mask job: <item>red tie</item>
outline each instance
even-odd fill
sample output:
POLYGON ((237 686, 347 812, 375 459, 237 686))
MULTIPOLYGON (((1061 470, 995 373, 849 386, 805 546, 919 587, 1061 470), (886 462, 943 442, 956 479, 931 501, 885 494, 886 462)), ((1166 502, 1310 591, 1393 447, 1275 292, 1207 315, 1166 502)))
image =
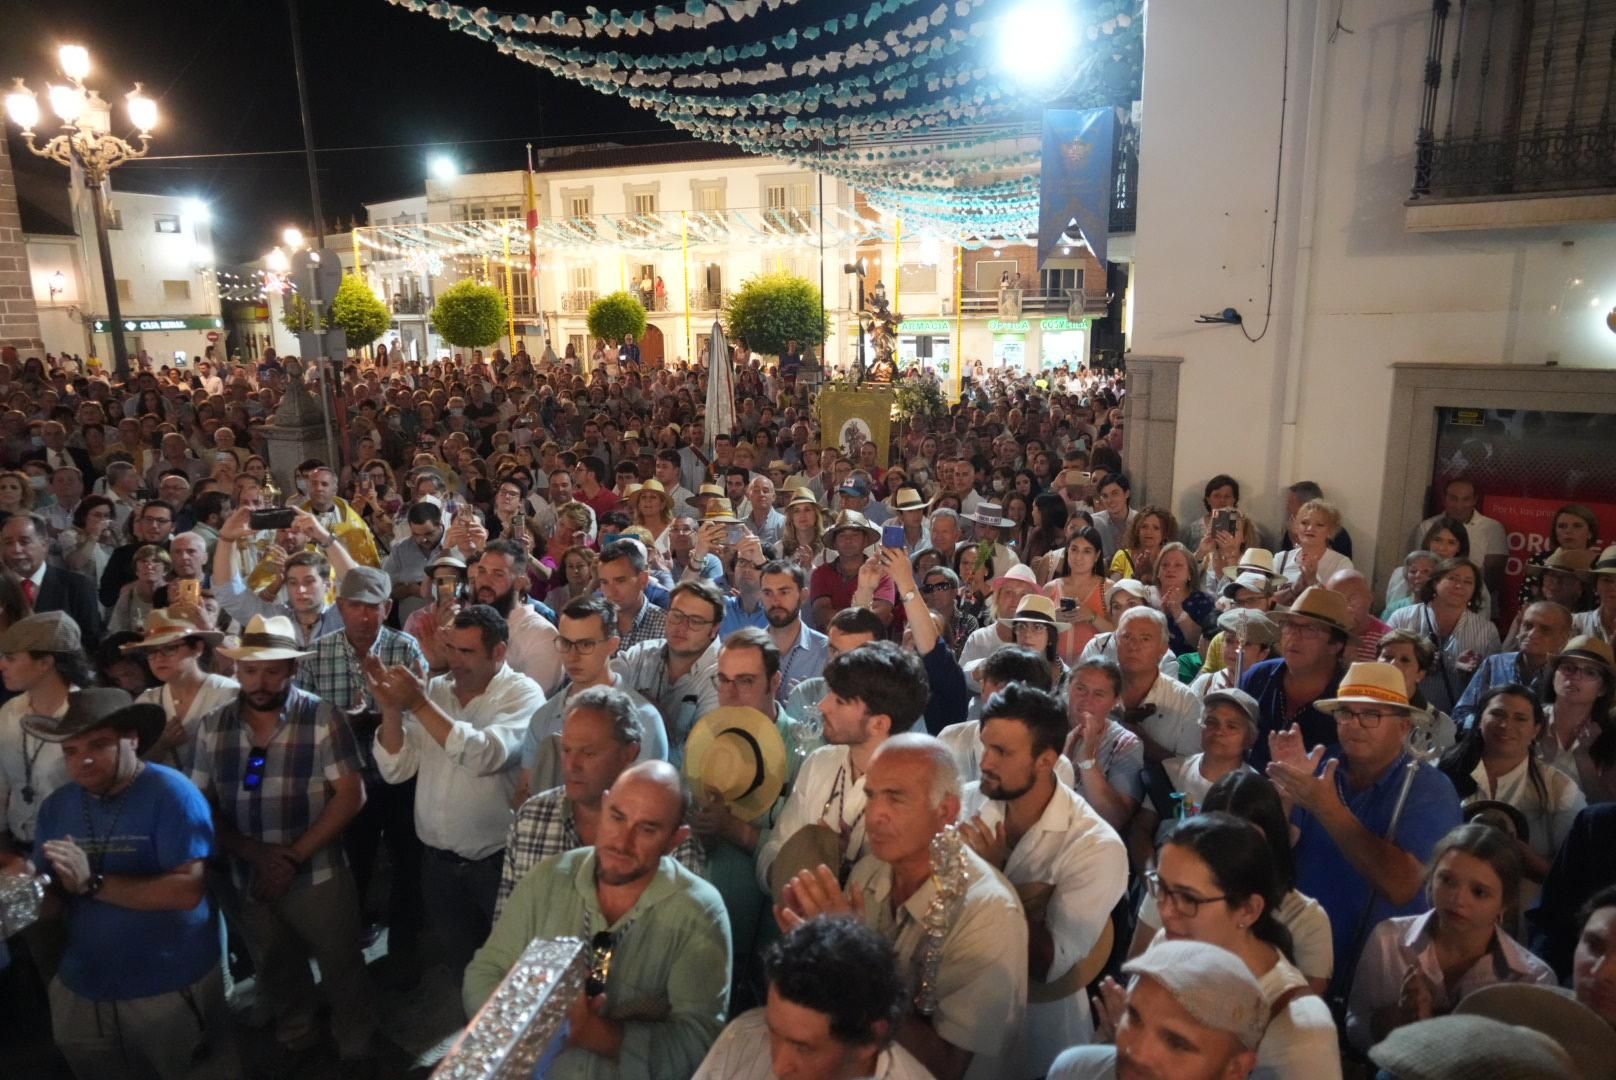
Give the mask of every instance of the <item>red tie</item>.
POLYGON ((31 608, 35 604, 37 592, 37 586, 35 582, 31 579, 24 579, 21 583, 24 594, 27 601, 31 608))

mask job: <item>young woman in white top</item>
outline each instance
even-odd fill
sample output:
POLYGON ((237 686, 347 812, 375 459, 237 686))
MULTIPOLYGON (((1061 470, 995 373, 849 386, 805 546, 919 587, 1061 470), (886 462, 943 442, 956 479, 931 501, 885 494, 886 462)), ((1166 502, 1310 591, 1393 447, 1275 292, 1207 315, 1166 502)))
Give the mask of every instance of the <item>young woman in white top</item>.
POLYGON ((1448 1013, 1471 991, 1501 981, 1556 985, 1554 971, 1498 927, 1498 920, 1514 905, 1521 876, 1520 852, 1513 839, 1492 826, 1474 822, 1451 831, 1434 849, 1426 887, 1433 909, 1423 915, 1387 918, 1373 930, 1360 958, 1349 998, 1347 1029, 1351 1044, 1365 1051, 1395 1028, 1448 1013))
POLYGON ((203 631, 170 608, 153 610, 147 617, 143 639, 125 649, 143 654, 153 675, 163 684, 140 695, 137 702, 161 705, 168 721, 163 732, 145 757, 189 774, 195 751, 195 735, 203 717, 235 699, 240 693, 236 680, 204 670, 205 656, 224 636, 218 631, 203 631))
MULTIPOLYGON (((1159 849, 1157 869, 1146 874, 1146 883, 1164 922, 1161 933, 1171 940, 1188 939, 1218 946, 1239 956, 1259 982, 1272 1015, 1258 1052, 1257 1074, 1281 1080, 1338 1080, 1341 1076, 1336 1027, 1327 1005, 1290 960, 1291 936, 1276 916, 1284 892, 1274 862, 1274 853, 1262 831, 1250 822, 1220 811, 1189 818, 1176 826, 1159 849)), ((1110 978, 1101 987, 1101 1027, 1112 1032, 1122 1007, 1123 989, 1110 978)))
POLYGON ((1432 640, 1437 650, 1431 673, 1422 680, 1421 691, 1431 706, 1450 713, 1473 675, 1485 659, 1501 649, 1497 627, 1482 612, 1480 571, 1469 559, 1455 558, 1442 561, 1416 596, 1417 603, 1393 613, 1390 624, 1394 629, 1412 630, 1432 640))
POLYGON ((1339 510, 1331 503, 1322 499, 1313 499, 1299 507, 1290 527, 1295 546, 1280 553, 1273 569, 1284 577, 1286 584, 1275 594, 1275 609, 1287 607, 1308 587, 1323 584, 1340 570, 1353 568, 1352 560, 1329 547, 1330 540, 1340 531, 1342 518, 1339 510))

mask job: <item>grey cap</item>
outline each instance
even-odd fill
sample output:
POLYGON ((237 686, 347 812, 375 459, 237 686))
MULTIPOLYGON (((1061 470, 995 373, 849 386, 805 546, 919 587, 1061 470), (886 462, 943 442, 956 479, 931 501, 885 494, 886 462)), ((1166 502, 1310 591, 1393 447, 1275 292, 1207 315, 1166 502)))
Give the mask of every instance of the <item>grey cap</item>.
POLYGON ((1525 1027, 1475 1015, 1448 1015, 1401 1026, 1369 1050, 1371 1062, 1403 1080, 1567 1080, 1581 1075, 1569 1054, 1545 1034, 1525 1027))
POLYGON ((31 652, 58 653, 80 653, 83 648, 80 628, 64 611, 49 611, 27 616, 13 624, 0 635, 0 654, 31 652))
POLYGON ((1260 726, 1260 706, 1252 695, 1238 688, 1229 688, 1209 692, 1203 700, 1203 708, 1221 702, 1226 702, 1236 706, 1245 714, 1254 729, 1260 726))
POLYGON ((1272 647, 1278 642, 1280 629, 1277 623, 1265 613, 1257 610, 1236 608, 1220 614, 1217 621, 1219 628, 1241 639, 1272 647))
POLYGON ((1196 1021, 1207 1027, 1230 1034, 1246 1049, 1255 1049, 1261 1041, 1270 1015, 1259 984, 1243 961, 1233 953, 1213 945, 1187 940, 1159 941, 1122 967, 1125 974, 1148 976, 1163 986, 1196 1021))
POLYGON ((337 599, 372 604, 382 604, 391 599, 391 579, 381 570, 366 566, 356 566, 349 570, 338 584, 337 599))

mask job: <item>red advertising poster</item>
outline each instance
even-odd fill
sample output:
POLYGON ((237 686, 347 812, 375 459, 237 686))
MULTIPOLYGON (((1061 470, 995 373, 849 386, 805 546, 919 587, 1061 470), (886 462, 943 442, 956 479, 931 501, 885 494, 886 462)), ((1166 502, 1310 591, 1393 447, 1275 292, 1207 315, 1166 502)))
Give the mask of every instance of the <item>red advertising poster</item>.
MULTIPOLYGON (((1502 522, 1506 533, 1509 551, 1504 574, 1504 591, 1500 598, 1503 622, 1507 626, 1514 616, 1518 594, 1525 577, 1525 569, 1532 557, 1553 550, 1551 531, 1554 515, 1565 504, 1562 500, 1503 495, 1482 497, 1481 512, 1502 522)), ((1600 537, 1616 537, 1616 505, 1601 503, 1583 503, 1600 521, 1600 537)))

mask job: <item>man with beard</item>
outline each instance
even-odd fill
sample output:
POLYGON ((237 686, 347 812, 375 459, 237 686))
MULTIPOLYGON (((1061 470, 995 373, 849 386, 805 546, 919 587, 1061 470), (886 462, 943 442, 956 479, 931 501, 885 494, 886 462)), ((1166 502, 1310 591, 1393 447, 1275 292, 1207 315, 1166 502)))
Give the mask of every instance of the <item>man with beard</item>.
POLYGON ((331 1014, 330 1028, 346 1075, 373 1075, 379 1008, 360 948, 360 908, 340 838, 365 799, 357 750, 348 724, 333 706, 293 685, 298 660, 310 655, 299 647, 290 618, 254 616, 242 634, 239 647, 218 650, 235 662, 241 697, 203 719, 191 778, 212 803, 219 844, 227 854, 235 884, 243 897, 242 930, 252 944, 260 993, 274 1012, 276 1041, 293 1054, 319 1044, 318 999, 308 961, 317 961, 331 1014))
POLYGON ((374 655, 364 658, 365 677, 383 715, 373 743, 381 777, 394 785, 417 779, 414 824, 423 844, 421 883, 424 912, 445 946, 451 968, 461 971, 492 925, 513 796, 520 779, 519 747, 531 716, 544 702, 544 693, 535 682, 506 664, 506 621, 489 606, 476 604, 457 613, 442 645, 450 672, 425 683, 416 671, 403 666, 384 666, 374 655))
POLYGON ((563 673, 562 659, 557 643, 557 628, 539 613, 526 596, 525 588, 530 555, 522 545, 510 540, 491 541, 470 570, 476 602, 493 608, 508 623, 509 633, 505 659, 510 667, 532 679, 549 695, 559 688, 563 673))
POLYGON ((395 542, 381 568, 392 583, 391 592, 393 600, 400 601, 419 594, 421 582, 426 575, 426 567, 440 555, 445 531, 442 522, 442 509, 435 503, 422 501, 412 505, 406 515, 409 537, 395 542))
POLYGON ((1008 878, 1022 900, 1028 927, 1028 984, 1034 1001, 1028 1007, 1023 1077, 1042 1077, 1063 1048, 1088 1042, 1093 1032, 1087 998, 1077 977, 1078 964, 1094 949, 1128 883, 1126 848, 1117 833, 1089 804, 1057 780, 1055 768, 1067 736, 1067 715, 1056 695, 1012 682, 990 698, 983 709, 981 781, 965 786, 960 834, 976 853, 1008 878))
POLYGON ((1133 976, 1116 1027, 1115 1045, 1078 1046, 1061 1054, 1047 1080, 1244 1080, 1255 1066, 1258 1048, 1271 1011, 1256 979, 1238 956, 1214 945, 1182 940, 1160 942, 1122 967, 1125 974, 1133 976))
POLYGON ((685 800, 678 771, 664 762, 645 762, 627 768, 605 793, 594 843, 540 863, 510 893, 487 941, 464 973, 463 1003, 468 1016, 481 1007, 534 938, 581 937, 591 942, 594 962, 591 978, 570 1011, 566 1046, 547 1072, 555 1080, 628 1077, 668 1080, 692 1075, 720 1030, 727 1005, 731 966, 728 921, 718 891, 677 862, 671 854, 690 835, 684 819, 685 800), (652 1001, 658 1006, 652 1015, 643 1007, 652 1001))
POLYGON ((718 649, 718 630, 724 611, 723 596, 707 581, 685 581, 673 588, 667 618, 667 639, 646 641, 620 653, 612 662, 613 669, 624 676, 630 686, 657 707, 667 731, 670 761, 682 767, 685 738, 697 719, 718 706, 718 693, 714 678, 718 649))
POLYGON ((778 552, 774 544, 766 550, 761 542, 754 534, 742 537, 735 550, 733 567, 728 577, 733 593, 726 597, 726 613, 720 628, 720 638, 727 638, 731 633, 746 627, 763 628, 768 625, 761 594, 761 574, 773 554, 778 552))
POLYGON ((780 654, 780 680, 775 699, 783 705, 788 701, 793 691, 806 680, 820 676, 829 659, 829 642, 826 635, 808 626, 801 617, 802 604, 807 595, 808 576, 805 568, 795 561, 776 559, 765 564, 761 571, 761 597, 769 635, 780 654))

